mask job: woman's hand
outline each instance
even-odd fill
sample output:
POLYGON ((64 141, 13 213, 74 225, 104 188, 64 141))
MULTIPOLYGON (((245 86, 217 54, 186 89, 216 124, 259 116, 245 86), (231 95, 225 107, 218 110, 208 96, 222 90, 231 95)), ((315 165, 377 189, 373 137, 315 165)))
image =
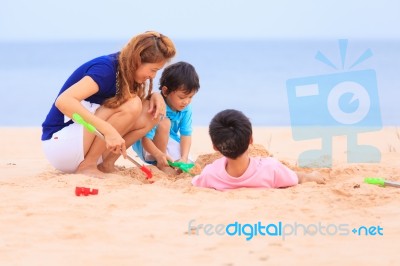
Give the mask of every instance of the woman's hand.
POLYGON ((127 155, 125 141, 117 131, 115 129, 115 132, 107 134, 104 137, 106 144, 107 151, 108 150, 116 154, 122 154, 125 159, 127 155))
POLYGON ((150 104, 149 108, 148 113, 153 114, 153 119, 157 119, 160 115, 162 119, 166 114, 166 106, 165 101, 164 99, 160 93, 153 93, 151 96, 150 100, 150 104))

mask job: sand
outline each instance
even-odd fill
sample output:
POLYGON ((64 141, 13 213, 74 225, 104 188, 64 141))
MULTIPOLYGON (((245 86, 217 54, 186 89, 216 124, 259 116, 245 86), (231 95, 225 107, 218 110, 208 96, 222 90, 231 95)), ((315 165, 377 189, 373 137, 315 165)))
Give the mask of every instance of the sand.
MULTIPOLYGON (((82 175, 64 174, 53 169, 45 159, 41 149, 40 128, 0 128, 1 151, 0 156, 0 265, 379 265, 397 265, 400 258, 400 188, 380 187, 363 183, 364 177, 370 176, 383 177, 389 180, 400 181, 400 130, 394 127, 388 127, 376 132, 360 134, 359 142, 376 146, 382 153, 381 163, 347 164, 346 137, 334 137, 333 162, 332 169, 322 169, 330 176, 326 184, 307 183, 285 189, 240 189, 223 192, 207 189, 191 187, 191 176, 185 173, 171 178, 152 168, 154 176, 150 183, 139 170, 123 159, 118 160, 120 172, 106 179, 96 179, 82 175), (79 197, 74 194, 76 186, 99 189, 99 194, 79 197), (255 225, 268 227, 269 235, 257 235, 250 238, 250 231, 255 225), (245 227, 242 235, 231 236, 221 229, 229 225, 231 235, 240 225, 245 227)), ((293 141, 290 128, 261 128, 254 128, 254 141, 253 154, 264 156, 271 155, 295 167, 300 152, 320 145, 319 141, 293 141)), ((204 162, 216 157, 211 147, 206 128, 197 127, 194 132, 192 154, 204 162)))

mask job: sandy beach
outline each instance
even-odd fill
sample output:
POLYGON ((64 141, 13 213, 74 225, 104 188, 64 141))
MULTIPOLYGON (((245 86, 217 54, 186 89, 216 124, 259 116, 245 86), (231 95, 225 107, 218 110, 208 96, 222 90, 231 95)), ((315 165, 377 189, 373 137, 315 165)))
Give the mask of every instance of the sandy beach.
MULTIPOLYGON (((348 164, 346 153, 346 137, 333 138, 333 168, 320 170, 330 176, 326 184, 307 183, 285 189, 240 189, 223 192, 192 187, 190 174, 182 174, 176 177, 167 177, 152 167, 154 176, 151 183, 145 179, 142 173, 128 161, 119 158, 120 171, 110 178, 96 179, 82 175, 64 174, 53 169, 43 156, 40 140, 41 128, 0 128, 0 139, 2 150, 0 154, 0 265, 398 265, 400 240, 400 188, 382 187, 363 183, 364 177, 382 177, 394 181, 400 181, 400 130, 394 127, 386 127, 381 131, 359 134, 359 143, 373 145, 382 152, 381 163, 348 164), (99 189, 99 195, 75 196, 76 186, 99 189), (268 226, 270 235, 254 234, 256 226, 268 226), (221 229, 230 225, 231 236, 221 229), (240 236, 238 228, 248 224, 240 236), (249 230, 254 230, 250 240, 249 230)), ((255 154, 262 155, 262 146, 275 157, 295 166, 298 155, 307 149, 318 148, 320 141, 293 141, 290 128, 267 128, 255 127, 254 132, 255 154)), ((196 127, 194 131, 192 153, 194 157, 210 159, 213 152, 206 128, 196 127)))

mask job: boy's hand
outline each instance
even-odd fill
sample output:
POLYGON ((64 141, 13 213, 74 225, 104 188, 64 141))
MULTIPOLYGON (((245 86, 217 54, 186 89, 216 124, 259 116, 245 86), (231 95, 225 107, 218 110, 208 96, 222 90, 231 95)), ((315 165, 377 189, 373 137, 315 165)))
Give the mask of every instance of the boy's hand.
POLYGON ((162 168, 169 167, 168 160, 172 161, 171 157, 163 153, 159 154, 161 155, 155 156, 155 158, 157 162, 157 167, 161 169, 162 168))
POLYGON ((180 159, 176 161, 179 162, 188 163, 189 159, 188 161, 188 158, 182 158, 184 157, 180 158, 180 159))
POLYGON ((299 178, 299 183, 310 182, 315 182, 318 184, 325 184, 327 180, 327 178, 320 173, 316 171, 313 171, 309 173, 297 173, 297 174, 299 178))

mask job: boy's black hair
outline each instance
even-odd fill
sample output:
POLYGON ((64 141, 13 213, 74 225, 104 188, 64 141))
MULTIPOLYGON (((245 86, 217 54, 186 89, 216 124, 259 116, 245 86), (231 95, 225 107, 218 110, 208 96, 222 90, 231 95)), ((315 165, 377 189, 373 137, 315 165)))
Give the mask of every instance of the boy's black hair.
POLYGON ((226 157, 231 159, 235 159, 244 153, 248 149, 252 135, 252 126, 250 120, 240 111, 232 109, 227 109, 216 114, 211 121, 209 128, 209 133, 214 147, 226 157))
POLYGON ((160 85, 159 89, 161 90, 163 86, 167 87, 167 94, 179 89, 183 89, 185 93, 189 94, 189 93, 198 91, 200 87, 199 78, 197 73, 194 67, 189 63, 181 61, 170 65, 163 70, 160 80, 160 85))

